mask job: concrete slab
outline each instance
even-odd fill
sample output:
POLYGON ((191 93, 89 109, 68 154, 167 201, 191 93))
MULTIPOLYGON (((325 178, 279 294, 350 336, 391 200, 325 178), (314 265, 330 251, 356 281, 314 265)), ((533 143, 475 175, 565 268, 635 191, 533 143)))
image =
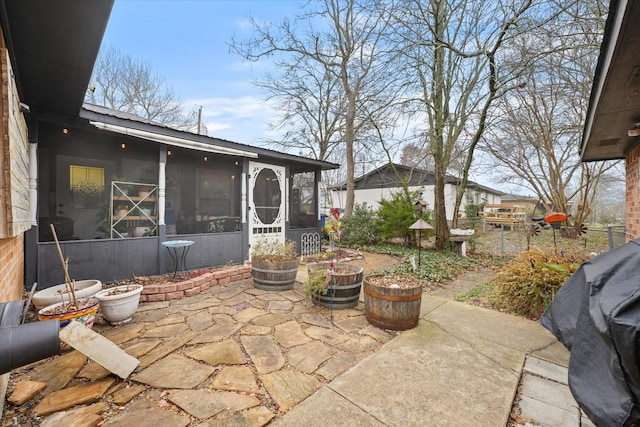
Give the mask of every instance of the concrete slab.
POLYGON ((287 426, 296 427, 302 426, 309 427, 319 427, 347 425, 351 427, 385 427, 385 424, 381 422, 371 415, 367 413, 329 388, 324 387, 291 410, 283 417, 270 424, 275 427, 283 427, 287 426))
POLYGON ((578 411, 568 411, 538 400, 532 398, 524 395, 518 404, 520 408, 522 420, 533 420, 540 425, 547 427, 580 427, 580 417, 578 411))
MULTIPOLYGON (((509 415, 514 394, 519 381, 519 373, 524 360, 524 353, 477 338, 462 340, 446 331, 435 323, 421 321, 417 328, 405 332, 384 346, 376 353, 330 383, 327 387, 368 414, 349 413, 350 421, 364 425, 374 419, 388 425, 427 425, 437 420, 438 426, 460 426, 464 425, 485 426, 505 425, 509 415)), ((314 407, 334 408, 336 396, 323 390, 304 402, 283 417, 284 425, 304 425, 316 421, 318 414, 314 407), (330 400, 321 405, 315 401, 323 395, 330 400)), ((324 425, 332 425, 323 418, 324 425)), ((347 402, 342 402, 346 407, 350 408, 347 402)))
POLYGON ((552 363, 533 357, 528 357, 524 366, 524 372, 529 373, 552 380, 563 385, 568 385, 568 371, 567 367, 552 363))
POLYGON ((556 382, 532 375, 523 375, 521 383, 522 391, 522 396, 526 396, 548 404, 568 411, 577 413, 578 405, 571 393, 568 386, 556 382))
MULTIPOLYGON (((539 324, 523 318, 454 301, 448 301, 427 314, 423 319, 437 323, 449 332, 454 333, 462 339, 468 339, 472 337, 476 337, 517 350, 527 352, 548 347, 557 341, 555 337, 539 324)), ((432 298, 423 296, 423 300, 429 300, 432 298)))

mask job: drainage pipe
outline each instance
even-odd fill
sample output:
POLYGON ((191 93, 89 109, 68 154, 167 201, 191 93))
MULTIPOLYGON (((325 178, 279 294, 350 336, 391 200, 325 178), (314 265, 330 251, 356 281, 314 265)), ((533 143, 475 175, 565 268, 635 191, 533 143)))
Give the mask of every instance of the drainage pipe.
POLYGON ((58 319, 41 321, 15 326, 0 328, 0 370, 0 375, 11 371, 17 368, 49 357, 58 354, 60 349, 59 332, 60 324, 58 319))

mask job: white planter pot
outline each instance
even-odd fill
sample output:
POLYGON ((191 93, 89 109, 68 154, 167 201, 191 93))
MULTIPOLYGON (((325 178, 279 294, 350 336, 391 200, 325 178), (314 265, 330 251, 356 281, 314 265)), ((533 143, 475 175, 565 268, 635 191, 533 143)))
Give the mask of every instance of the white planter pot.
MULTIPOLYGON (((61 301, 61 295, 67 302, 71 296, 67 293, 66 284, 60 284, 35 292, 32 298, 32 301, 34 305, 38 310, 50 305, 62 302, 61 301)), ((98 280, 83 280, 75 282, 75 294, 78 299, 85 299, 93 296, 102 289, 102 283, 98 280)))
POLYGON ((131 320, 138 307, 140 296, 143 289, 142 285, 133 284, 135 285, 123 285, 103 290, 97 293, 95 297, 100 300, 100 306, 102 313, 106 320, 113 324, 118 324, 125 323, 131 320), (115 291, 123 291, 128 289, 131 291, 109 295, 115 291))

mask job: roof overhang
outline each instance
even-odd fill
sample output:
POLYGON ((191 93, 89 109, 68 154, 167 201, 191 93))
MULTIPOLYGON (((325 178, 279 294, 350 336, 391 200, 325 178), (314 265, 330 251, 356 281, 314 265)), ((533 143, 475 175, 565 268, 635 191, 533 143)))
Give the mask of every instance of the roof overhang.
POLYGON ((32 112, 55 113, 77 117, 83 102, 114 0, 86 1, 52 0, 35 1, 15 0, 0 0, 0 21, 17 83, 21 101, 29 106, 32 112))
POLYGON ((339 168, 339 165, 323 161, 316 160, 234 142, 171 128, 167 126, 149 121, 131 114, 117 111, 104 107, 86 103, 80 112, 80 119, 97 129, 128 136, 156 142, 176 147, 180 147, 205 152, 257 159, 264 161, 284 164, 288 164, 298 169, 315 170, 327 170, 339 168))
POLYGON ((623 159, 628 151, 640 141, 637 137, 627 135, 640 121, 640 57, 635 50, 640 44, 640 2, 627 0, 612 0, 611 2, 597 66, 580 148, 582 161, 623 159))

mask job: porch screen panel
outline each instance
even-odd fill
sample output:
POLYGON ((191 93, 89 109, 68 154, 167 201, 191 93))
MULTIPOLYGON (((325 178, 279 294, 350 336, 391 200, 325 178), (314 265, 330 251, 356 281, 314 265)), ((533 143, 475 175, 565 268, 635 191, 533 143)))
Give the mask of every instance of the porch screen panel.
POLYGON ((291 175, 290 184, 290 226, 293 228, 305 228, 314 227, 316 223, 315 173, 311 172, 303 172, 301 173, 295 173, 291 175))

